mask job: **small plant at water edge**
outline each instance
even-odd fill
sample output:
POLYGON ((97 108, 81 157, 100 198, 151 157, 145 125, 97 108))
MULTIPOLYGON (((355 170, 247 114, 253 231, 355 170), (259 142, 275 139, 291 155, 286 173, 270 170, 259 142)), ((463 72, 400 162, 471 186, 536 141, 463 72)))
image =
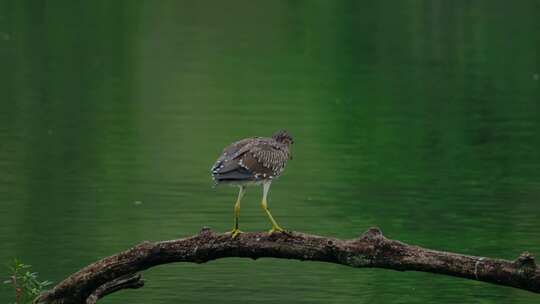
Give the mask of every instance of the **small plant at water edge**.
POLYGON ((32 265, 27 265, 16 259, 9 265, 10 277, 3 283, 12 286, 15 293, 15 304, 27 304, 32 303, 33 299, 37 297, 44 289, 44 288, 52 283, 48 281, 38 281, 38 273, 30 271, 32 265))

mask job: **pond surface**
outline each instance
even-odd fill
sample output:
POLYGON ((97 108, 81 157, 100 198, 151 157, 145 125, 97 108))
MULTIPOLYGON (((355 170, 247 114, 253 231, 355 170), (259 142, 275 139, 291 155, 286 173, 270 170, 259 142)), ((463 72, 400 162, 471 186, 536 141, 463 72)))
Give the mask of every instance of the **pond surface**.
MULTIPOLYGON (((0 263, 16 257, 33 266, 43 278, 57 282, 83 266, 146 240, 156 241, 189 236, 208 225, 217 231, 230 231, 236 188, 214 187, 208 170, 226 144, 246 136, 269 136, 277 129, 286 128, 295 136, 294 155, 282 177, 271 187, 269 204, 279 224, 289 229, 342 238, 355 238, 371 226, 379 226, 388 237, 431 248, 514 260, 525 249, 540 256, 540 6, 538 1, 420 1, 273 1, 269 2, 91 1, 0 1, 0 263)), ((330 264, 269 259, 254 261, 234 258, 197 265, 174 264, 151 269, 144 274, 148 284, 143 289, 123 291, 104 299, 102 303, 533 303, 540 301, 538 294, 435 274, 370 269, 353 269, 330 264)), ((267 230, 270 226, 259 206, 261 188, 249 188, 242 205, 241 228, 245 231, 267 230)), ((12 299, 11 290, 0 287, 0 303, 12 299)))

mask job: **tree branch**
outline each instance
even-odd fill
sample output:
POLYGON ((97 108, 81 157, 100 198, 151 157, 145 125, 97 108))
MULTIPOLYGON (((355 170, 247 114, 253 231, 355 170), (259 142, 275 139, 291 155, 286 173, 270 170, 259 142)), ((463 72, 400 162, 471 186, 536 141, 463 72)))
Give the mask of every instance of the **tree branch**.
POLYGON ((371 228, 357 239, 345 240, 316 236, 297 232, 268 234, 263 232, 244 233, 232 240, 229 233, 221 234, 215 233, 204 227, 199 234, 187 238, 153 243, 144 242, 128 250, 100 260, 78 271, 36 299, 35 303, 41 304, 94 303, 101 297, 124 288, 138 288, 143 286, 140 276, 135 276, 138 272, 157 265, 175 262, 203 263, 220 258, 233 257, 245 257, 255 259, 264 257, 316 261, 334 263, 358 268, 365 267, 383 268, 401 271, 418 271, 443 274, 523 289, 540 294, 540 269, 536 266, 533 256, 525 252, 514 261, 487 258, 433 250, 407 244, 386 238, 378 228, 371 228))
POLYGON ((95 290, 86 300, 86 304, 96 304, 97 300, 109 294, 117 291, 123 289, 136 289, 140 288, 144 286, 144 282, 142 279, 142 275, 138 274, 128 274, 128 275, 120 277, 104 284, 95 290))

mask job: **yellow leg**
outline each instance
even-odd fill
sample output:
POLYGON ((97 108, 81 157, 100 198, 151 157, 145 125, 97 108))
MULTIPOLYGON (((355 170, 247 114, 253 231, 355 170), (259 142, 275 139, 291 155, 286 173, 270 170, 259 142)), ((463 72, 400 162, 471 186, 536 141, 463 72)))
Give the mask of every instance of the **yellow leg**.
POLYGON ((239 230, 239 222, 240 206, 240 202, 245 192, 245 188, 244 186, 240 186, 240 188, 237 200, 234 206, 234 224, 233 228, 231 232, 231 236, 233 239, 237 237, 242 231, 239 230))
POLYGON ((269 232, 270 234, 277 231, 283 232, 284 230, 277 223, 271 214, 268 207, 266 198, 270 187, 271 182, 267 182, 263 184, 263 197, 261 205, 263 209, 266 213, 272 225, 272 227, 270 231, 269 232))
POLYGON ((266 199, 263 199, 262 204, 261 204, 263 209, 266 213, 272 225, 272 227, 269 231, 270 234, 277 231, 282 232, 284 231, 277 223, 271 214, 268 208, 266 199))

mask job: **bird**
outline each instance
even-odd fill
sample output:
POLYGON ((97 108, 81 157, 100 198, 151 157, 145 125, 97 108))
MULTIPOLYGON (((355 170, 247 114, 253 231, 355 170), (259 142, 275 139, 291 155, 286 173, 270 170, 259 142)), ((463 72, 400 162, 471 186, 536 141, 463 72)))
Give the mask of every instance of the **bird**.
POLYGON ((290 148, 294 141, 292 136, 285 130, 279 130, 270 137, 252 137, 239 140, 225 147, 222 153, 214 164, 211 169, 211 173, 215 184, 224 184, 239 187, 239 192, 234 208, 234 223, 232 231, 230 232, 233 239, 243 232, 239 228, 239 223, 240 203, 246 191, 247 186, 262 185, 263 191, 261 205, 269 220, 272 226, 269 232, 271 234, 275 232, 286 232, 278 224, 273 217, 268 207, 267 198, 271 183, 281 175, 285 168, 287 161, 292 158, 290 148))

